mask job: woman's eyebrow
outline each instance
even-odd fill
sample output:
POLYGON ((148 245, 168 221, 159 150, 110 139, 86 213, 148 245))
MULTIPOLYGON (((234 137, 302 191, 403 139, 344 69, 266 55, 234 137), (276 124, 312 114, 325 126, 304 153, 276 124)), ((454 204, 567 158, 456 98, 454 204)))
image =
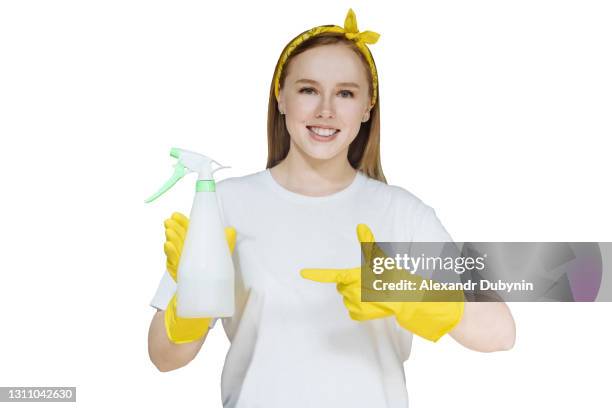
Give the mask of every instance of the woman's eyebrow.
MULTIPOLYGON (((336 84, 337 86, 342 87, 351 87, 359 89, 360 88, 358 84, 353 82, 341 82, 336 84)), ((296 83, 306 83, 316 85, 320 85, 317 81, 309 79, 300 79, 295 82, 296 83)))

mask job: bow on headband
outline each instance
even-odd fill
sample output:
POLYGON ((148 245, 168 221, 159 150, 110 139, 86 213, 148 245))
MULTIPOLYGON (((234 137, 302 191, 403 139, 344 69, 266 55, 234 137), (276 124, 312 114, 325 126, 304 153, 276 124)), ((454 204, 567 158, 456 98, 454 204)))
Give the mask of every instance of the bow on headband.
POLYGON ((361 42, 369 44, 375 44, 378 40, 381 34, 371 31, 359 32, 355 12, 350 8, 345 19, 344 28, 346 37, 357 42, 361 42))
POLYGON ((332 25, 321 26, 315 27, 301 34, 290 42, 285 48, 278 62, 274 80, 274 89, 275 95, 278 101, 280 86, 280 79, 282 70, 291 54, 299 44, 316 35, 327 32, 343 33, 347 39, 352 40, 365 58, 369 66, 372 78, 372 91, 371 106, 375 104, 377 97, 378 80, 376 67, 370 52, 366 44, 375 44, 381 35, 372 31, 359 32, 357 24, 356 16, 353 10, 349 9, 343 27, 332 25))

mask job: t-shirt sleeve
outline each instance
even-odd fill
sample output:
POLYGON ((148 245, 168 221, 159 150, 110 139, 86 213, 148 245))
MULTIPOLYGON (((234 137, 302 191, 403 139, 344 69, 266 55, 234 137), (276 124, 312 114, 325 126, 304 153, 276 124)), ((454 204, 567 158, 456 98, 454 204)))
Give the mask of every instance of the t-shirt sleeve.
POLYGON ((149 305, 159 310, 165 310, 176 290, 176 282, 171 278, 170 274, 165 270, 160 281, 157 289, 149 305))
POLYGON ((395 317, 391 317, 392 333, 392 337, 399 357, 402 363, 406 361, 410 356, 413 340, 413 333, 404 328, 398 324, 395 317))
MULTIPOLYGON (((410 246, 410 257, 416 257, 423 256, 424 253, 427 257, 435 257, 458 256, 457 248, 452 238, 440 221, 434 209, 423 203, 421 203, 416 212, 413 220, 412 229, 412 243, 410 246)), ((460 276, 454 273, 450 275, 442 270, 436 269, 425 269, 421 268, 420 275, 424 278, 439 280, 441 279, 446 282, 450 281, 457 282, 460 276)))
POLYGON ((452 238, 447 231, 438 218, 434 209, 422 203, 420 207, 417 211, 412 223, 413 227, 412 240, 414 242, 452 242, 452 238))

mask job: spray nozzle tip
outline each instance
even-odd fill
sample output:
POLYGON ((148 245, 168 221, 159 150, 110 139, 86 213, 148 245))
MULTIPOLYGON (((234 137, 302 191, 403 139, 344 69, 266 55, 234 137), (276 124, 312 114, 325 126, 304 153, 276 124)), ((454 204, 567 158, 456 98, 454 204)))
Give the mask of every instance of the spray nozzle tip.
POLYGON ((180 154, 180 150, 177 148, 171 148, 170 155, 171 156, 177 159, 179 159, 180 154))

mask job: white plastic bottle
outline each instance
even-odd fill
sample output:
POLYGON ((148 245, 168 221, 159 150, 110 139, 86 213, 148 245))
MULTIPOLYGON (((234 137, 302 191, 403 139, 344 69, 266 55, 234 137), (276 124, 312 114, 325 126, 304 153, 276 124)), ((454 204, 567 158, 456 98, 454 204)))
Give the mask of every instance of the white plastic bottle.
POLYGON ((157 193, 145 202, 151 202, 174 185, 178 180, 191 171, 199 173, 195 195, 190 215, 189 226, 183 247, 179 264, 177 280, 177 313, 179 317, 187 318, 208 317, 228 317, 234 315, 234 268, 220 215, 213 172, 226 167, 203 155, 182 149, 172 148, 170 155, 178 159, 174 174, 157 193), (221 166, 213 170, 212 163, 221 166))

